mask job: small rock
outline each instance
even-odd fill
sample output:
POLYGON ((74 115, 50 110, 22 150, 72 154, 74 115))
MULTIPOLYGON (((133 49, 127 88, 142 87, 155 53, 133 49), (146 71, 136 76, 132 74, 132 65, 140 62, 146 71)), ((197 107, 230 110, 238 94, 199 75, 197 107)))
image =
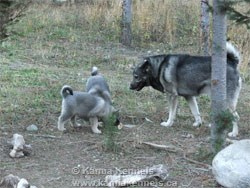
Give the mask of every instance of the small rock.
POLYGON ((14 134, 12 139, 11 142, 12 146, 13 144, 13 148, 10 153, 9 152, 10 157, 15 158, 19 158, 24 156, 23 150, 25 143, 25 141, 22 135, 18 134, 14 134))
POLYGON ((25 129, 28 131, 34 132, 38 131, 38 127, 35 125, 33 124, 29 126, 25 129))

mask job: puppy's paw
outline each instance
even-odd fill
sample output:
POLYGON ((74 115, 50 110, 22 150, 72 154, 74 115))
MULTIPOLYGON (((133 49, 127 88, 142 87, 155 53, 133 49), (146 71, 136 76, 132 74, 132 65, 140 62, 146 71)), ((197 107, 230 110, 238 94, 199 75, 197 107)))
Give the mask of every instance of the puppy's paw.
POLYGON ((237 137, 238 136, 238 132, 237 132, 231 131, 233 132, 228 133, 228 136, 231 137, 237 137))
POLYGON ((92 128, 93 133, 99 134, 103 133, 98 129, 95 129, 93 130, 92 128))
POLYGON ((159 125, 166 127, 171 127, 173 125, 173 121, 166 121, 168 122, 163 122, 159 125))
POLYGON ((73 127, 76 128, 81 128, 83 126, 79 123, 75 123, 73 127))
POLYGON ((64 132, 66 131, 66 128, 62 127, 58 127, 58 130, 64 132))
POLYGON ((203 122, 197 121, 193 123, 193 126, 196 127, 200 127, 202 123, 203 122))

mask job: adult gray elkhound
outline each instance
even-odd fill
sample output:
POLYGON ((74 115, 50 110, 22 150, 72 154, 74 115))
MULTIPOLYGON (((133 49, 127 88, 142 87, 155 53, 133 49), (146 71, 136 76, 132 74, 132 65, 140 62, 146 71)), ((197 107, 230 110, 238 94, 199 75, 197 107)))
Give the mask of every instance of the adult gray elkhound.
MULTIPOLYGON (((147 86, 151 86, 155 89, 164 93, 167 92, 171 93, 170 100, 169 117, 167 121, 160 124, 163 126, 172 126, 176 115, 177 103, 177 96, 183 96, 187 101, 195 120, 192 126, 199 126, 202 122, 195 97, 204 94, 210 95, 211 91, 211 56, 195 56, 183 54, 166 54, 147 57, 133 69, 133 79, 130 85, 130 89, 138 91, 147 86)), ((227 101, 228 107, 235 117, 235 121, 233 123, 233 130, 228 135, 234 137, 238 135, 238 129, 237 122, 239 117, 236 111, 236 107, 241 87, 241 78, 238 69, 238 65, 240 61, 240 57, 239 53, 231 43, 227 43, 227 101)))

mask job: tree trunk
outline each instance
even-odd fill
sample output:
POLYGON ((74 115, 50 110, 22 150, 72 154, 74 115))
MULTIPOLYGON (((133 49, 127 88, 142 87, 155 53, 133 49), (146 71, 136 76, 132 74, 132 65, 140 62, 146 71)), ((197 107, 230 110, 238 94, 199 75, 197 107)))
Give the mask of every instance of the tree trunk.
POLYGON ((210 47, 209 42, 209 36, 210 32, 209 25, 210 24, 209 13, 208 0, 201 0, 201 32, 201 53, 202 51, 204 55, 209 55, 209 51, 210 47))
POLYGON ((211 94, 211 98, 212 102, 211 106, 212 114, 211 140, 212 149, 214 153, 217 153, 222 147, 224 143, 225 137, 225 133, 221 129, 220 125, 218 121, 219 116, 223 112, 225 112, 227 107, 226 104, 226 46, 226 31, 227 33, 226 24, 226 14, 225 9, 223 6, 224 0, 213 0, 213 8, 214 6, 213 15, 213 40, 212 51, 213 49, 212 56, 212 67, 211 94))
POLYGON ((131 0, 123 0, 122 9, 122 13, 121 30, 121 37, 120 42, 125 45, 127 46, 131 46, 132 38, 131 24, 132 20, 132 15, 131 0))

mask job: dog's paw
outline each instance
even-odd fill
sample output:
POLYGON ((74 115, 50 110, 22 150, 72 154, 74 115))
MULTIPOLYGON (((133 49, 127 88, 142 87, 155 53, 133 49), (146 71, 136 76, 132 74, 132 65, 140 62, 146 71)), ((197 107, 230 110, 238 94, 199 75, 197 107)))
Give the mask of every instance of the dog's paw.
POLYGON ((195 127, 200 127, 202 123, 203 122, 197 121, 199 122, 194 122, 193 125, 195 127))
POLYGON ((166 127, 171 127, 173 124, 173 122, 169 121, 165 122, 163 122, 159 125, 166 127))
POLYGON ((58 130, 63 132, 66 131, 66 128, 62 127, 58 127, 58 130))
POLYGON ((103 133, 98 129, 94 130, 93 131, 92 129, 93 133, 99 134, 103 133))
POLYGON ((229 135, 227 136, 232 137, 237 137, 238 135, 238 133, 233 131, 227 134, 229 135))
POLYGON ((93 132, 93 133, 100 134, 102 133, 101 130, 100 130, 96 127, 91 127, 91 128, 93 132))
POLYGON ((79 123, 77 123, 72 126, 75 128, 82 128, 82 125, 79 123))

